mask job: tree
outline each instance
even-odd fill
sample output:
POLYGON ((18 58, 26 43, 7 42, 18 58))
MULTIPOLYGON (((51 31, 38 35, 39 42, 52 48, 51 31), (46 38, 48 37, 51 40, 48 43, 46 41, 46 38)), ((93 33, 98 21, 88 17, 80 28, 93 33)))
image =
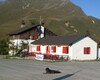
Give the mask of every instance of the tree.
POLYGON ((8 41, 7 39, 0 39, 0 55, 8 55, 9 48, 8 41))
POLYGON ((23 57, 28 56, 28 43, 24 43, 23 40, 19 49, 17 49, 16 53, 16 57, 17 56, 23 57))

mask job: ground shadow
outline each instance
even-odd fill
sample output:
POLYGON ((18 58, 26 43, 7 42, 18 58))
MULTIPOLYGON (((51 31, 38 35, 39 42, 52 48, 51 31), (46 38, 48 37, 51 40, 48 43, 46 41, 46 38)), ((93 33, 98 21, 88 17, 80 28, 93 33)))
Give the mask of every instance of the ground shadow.
POLYGON ((75 72, 74 73, 65 75, 54 79, 52 80, 60 80, 68 78, 72 76, 81 71, 82 70, 75 72))

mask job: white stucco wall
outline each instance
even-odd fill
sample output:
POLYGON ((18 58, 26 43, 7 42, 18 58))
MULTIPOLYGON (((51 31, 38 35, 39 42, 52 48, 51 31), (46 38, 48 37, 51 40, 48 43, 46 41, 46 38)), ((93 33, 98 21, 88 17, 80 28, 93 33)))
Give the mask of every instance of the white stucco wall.
POLYGON ((46 45, 42 46, 41 44, 41 51, 40 52, 44 54, 46 53, 46 45))
POLYGON ((97 43, 90 38, 89 37, 85 37, 85 38, 76 43, 71 46, 72 51, 71 49, 72 53, 72 59, 77 60, 93 60, 97 58, 97 43), (90 54, 84 54, 84 47, 90 47, 91 49, 90 54))
POLYGON ((35 52, 36 50, 36 46, 35 46, 31 44, 29 46, 29 53, 35 52))
POLYGON ((40 36, 42 39, 44 36, 44 27, 42 25, 41 28, 42 34, 40 36))

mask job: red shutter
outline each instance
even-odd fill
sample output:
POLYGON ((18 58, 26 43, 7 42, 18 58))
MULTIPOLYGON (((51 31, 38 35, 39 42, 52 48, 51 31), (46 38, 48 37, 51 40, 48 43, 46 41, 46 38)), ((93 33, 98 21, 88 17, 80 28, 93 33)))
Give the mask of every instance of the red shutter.
POLYGON ((53 52, 56 52, 56 46, 52 46, 51 48, 53 52))
POLYGON ((88 46, 87 51, 89 55, 90 53, 90 48, 88 46))
POLYGON ((64 54, 68 54, 69 50, 69 48, 67 47, 63 47, 63 50, 62 50, 64 54))
POLYGON ((84 54, 87 54, 87 48, 84 48, 84 54))
POLYGON ((37 46, 37 51, 40 51, 40 46, 37 46))

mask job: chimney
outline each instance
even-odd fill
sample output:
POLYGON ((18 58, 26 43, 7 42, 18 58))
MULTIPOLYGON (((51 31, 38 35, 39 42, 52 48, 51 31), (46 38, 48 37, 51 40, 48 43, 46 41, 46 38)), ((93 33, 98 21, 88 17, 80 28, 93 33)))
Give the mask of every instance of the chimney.
POLYGON ((21 23, 21 28, 26 27, 25 21, 23 19, 21 23))

